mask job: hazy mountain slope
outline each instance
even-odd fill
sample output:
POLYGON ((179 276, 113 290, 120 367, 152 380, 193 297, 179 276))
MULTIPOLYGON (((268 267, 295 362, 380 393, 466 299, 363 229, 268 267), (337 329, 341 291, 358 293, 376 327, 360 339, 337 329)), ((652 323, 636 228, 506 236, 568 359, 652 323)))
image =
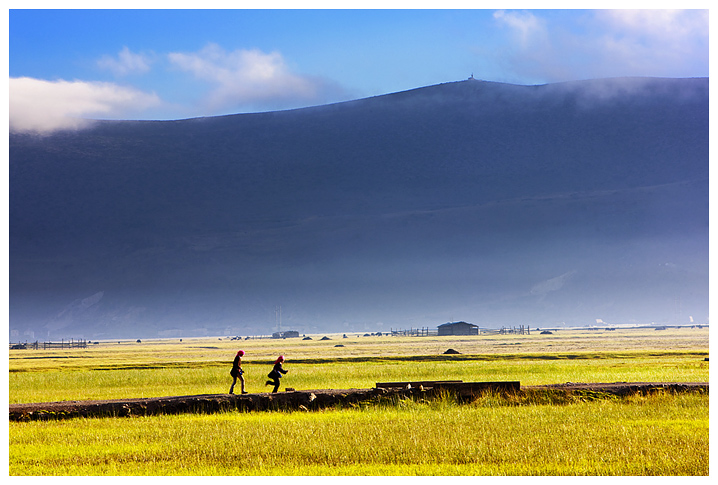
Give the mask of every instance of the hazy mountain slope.
POLYGON ((451 83, 340 104, 290 111, 164 122, 98 122, 92 129, 46 136, 10 135, 10 328, 35 330, 38 335, 130 336, 163 332, 249 334, 272 331, 276 305, 282 305, 283 325, 304 331, 385 330, 389 327, 430 326, 457 318, 484 326, 586 324, 597 318, 612 322, 688 321, 688 315, 707 320, 708 200, 708 79, 615 79, 537 86, 518 86, 472 81, 451 83))

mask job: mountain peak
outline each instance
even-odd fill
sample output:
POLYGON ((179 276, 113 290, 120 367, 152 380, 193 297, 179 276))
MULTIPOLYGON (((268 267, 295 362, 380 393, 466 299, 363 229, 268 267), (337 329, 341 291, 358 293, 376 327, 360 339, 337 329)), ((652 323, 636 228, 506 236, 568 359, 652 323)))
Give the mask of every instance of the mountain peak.
POLYGON ((524 86, 469 79, 370 98, 298 110, 174 121, 98 123, 86 130, 39 137, 10 135, 10 329, 20 336, 34 332, 35 338, 101 338, 215 334, 266 334, 274 321, 273 309, 281 303, 288 326, 304 333, 435 326, 451 315, 486 326, 580 324, 600 318, 612 323, 681 321, 684 312, 707 321, 708 121, 707 79, 626 78, 524 86))

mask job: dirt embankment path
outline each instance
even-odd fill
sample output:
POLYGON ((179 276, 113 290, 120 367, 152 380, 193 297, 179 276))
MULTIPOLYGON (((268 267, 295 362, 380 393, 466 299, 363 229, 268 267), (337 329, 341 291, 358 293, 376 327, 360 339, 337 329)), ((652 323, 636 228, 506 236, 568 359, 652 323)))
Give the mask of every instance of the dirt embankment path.
POLYGON ((323 390, 308 390, 273 393, 257 393, 240 395, 218 394, 113 400, 71 401, 13 404, 9 405, 9 421, 23 421, 85 417, 116 416, 136 416, 187 413, 207 413, 231 410, 246 411, 260 411, 274 409, 316 410, 336 405, 351 406, 359 403, 390 398, 420 397, 430 399, 447 392, 467 401, 487 391, 504 392, 536 392, 541 390, 568 393, 608 394, 621 396, 639 393, 645 394, 658 391, 679 392, 709 392, 709 383, 570 383, 521 387, 519 382, 489 382, 465 383, 458 381, 435 381, 410 383, 377 383, 377 387, 369 389, 323 390))

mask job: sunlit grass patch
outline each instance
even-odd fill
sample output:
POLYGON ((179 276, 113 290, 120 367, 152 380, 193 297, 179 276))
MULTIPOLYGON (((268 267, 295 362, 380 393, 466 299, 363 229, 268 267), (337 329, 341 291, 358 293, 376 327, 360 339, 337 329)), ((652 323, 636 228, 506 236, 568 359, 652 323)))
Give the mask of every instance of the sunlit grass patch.
MULTIPOLYGON (((573 382, 708 382, 709 366, 702 356, 692 352, 662 354, 654 352, 635 352, 622 357, 595 354, 590 358, 556 359, 532 358, 500 355, 490 360, 484 358, 457 360, 437 360, 418 363, 410 359, 399 359, 354 362, 339 360, 321 363, 288 361, 285 366, 290 372, 283 380, 283 386, 299 389, 330 389, 371 388, 378 382, 422 380, 461 380, 465 382, 496 381, 519 381, 523 385, 530 385, 573 382)), ((229 372, 230 364, 221 362, 212 364, 173 366, 154 365, 147 368, 100 370, 94 368, 47 370, 43 372, 14 372, 9 375, 10 403, 94 399, 112 399, 226 393, 231 383, 229 372)), ((250 361, 244 365, 248 392, 266 392, 266 375, 271 369, 271 363, 257 364, 250 361)))
MULTIPOLYGON (((516 394, 487 393, 470 403, 459 403, 448 394, 432 400, 399 399, 351 405, 313 412, 285 411, 118 418, 71 419, 64 421, 9 423, 9 475, 576 475, 708 475, 708 393, 638 395, 626 398, 589 393, 527 392, 516 394)), ((276 355, 287 355, 285 386, 300 389, 372 388, 377 382, 422 380, 519 381, 523 386, 570 382, 709 382, 708 329, 675 331, 559 332, 548 339, 538 335, 443 338, 342 338, 343 349, 334 341, 212 341, 197 339, 185 342, 109 343, 85 350, 10 351, 9 397, 11 403, 91 399, 112 399, 226 393, 231 382, 228 370, 237 347, 246 350, 245 375, 249 392, 265 392, 264 382, 276 355), (461 355, 443 355, 448 347, 460 349, 461 355)))
POLYGON ((428 402, 401 400, 392 405, 370 406, 314 412, 223 413, 211 415, 188 415, 133 418, 111 418, 39 423, 10 423, 10 475, 95 474, 148 475, 404 475, 706 475, 708 471, 708 396, 699 394, 660 394, 622 399, 578 402, 562 405, 527 403, 494 406, 480 401, 464 406, 447 399, 428 402))

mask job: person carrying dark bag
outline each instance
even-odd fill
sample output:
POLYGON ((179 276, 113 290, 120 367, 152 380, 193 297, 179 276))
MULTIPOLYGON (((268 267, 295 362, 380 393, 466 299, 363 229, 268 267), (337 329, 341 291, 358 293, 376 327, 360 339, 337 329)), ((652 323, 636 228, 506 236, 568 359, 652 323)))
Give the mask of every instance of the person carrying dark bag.
POLYGON ((283 369, 282 366, 285 357, 280 355, 275 362, 272 371, 267 375, 271 380, 267 381, 264 385, 274 385, 272 393, 277 393, 280 385, 280 380, 281 376, 289 371, 283 369))

